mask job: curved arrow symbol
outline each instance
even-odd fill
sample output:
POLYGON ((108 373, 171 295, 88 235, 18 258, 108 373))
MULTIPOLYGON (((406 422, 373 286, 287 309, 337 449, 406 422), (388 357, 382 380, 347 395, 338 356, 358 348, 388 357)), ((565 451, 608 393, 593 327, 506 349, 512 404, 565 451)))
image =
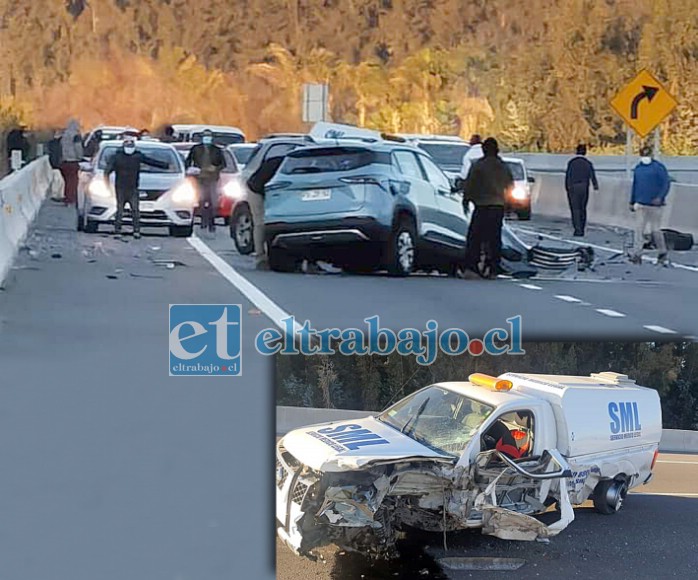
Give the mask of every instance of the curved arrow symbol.
POLYGON ((659 87, 643 85, 643 91, 637 94, 634 98, 631 105, 631 119, 638 119, 638 110, 640 102, 644 99, 647 99, 650 103, 659 91, 659 87))

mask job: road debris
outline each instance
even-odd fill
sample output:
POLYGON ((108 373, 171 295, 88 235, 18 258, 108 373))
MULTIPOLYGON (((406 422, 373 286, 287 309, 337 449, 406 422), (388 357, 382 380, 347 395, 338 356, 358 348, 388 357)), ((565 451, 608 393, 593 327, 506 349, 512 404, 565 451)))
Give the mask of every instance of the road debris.
POLYGON ((527 561, 519 558, 477 557, 446 557, 438 560, 439 564, 443 567, 450 570, 471 571, 512 571, 521 568, 527 561))

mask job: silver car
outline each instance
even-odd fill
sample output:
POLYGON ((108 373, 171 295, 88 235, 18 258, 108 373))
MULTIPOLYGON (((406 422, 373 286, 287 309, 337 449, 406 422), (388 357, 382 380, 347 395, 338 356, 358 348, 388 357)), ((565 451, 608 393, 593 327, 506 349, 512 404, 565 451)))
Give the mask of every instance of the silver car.
MULTIPOLYGON (((194 211, 198 203, 197 191, 190 178, 186 177, 184 163, 180 156, 172 145, 155 141, 137 141, 136 148, 147 156, 168 164, 168 169, 163 169, 142 165, 139 183, 140 215, 141 225, 145 227, 168 227, 170 235, 180 237, 189 237, 193 230, 194 211)), ((114 188, 114 174, 107 182, 104 173, 109 160, 119 149, 122 145, 120 141, 106 141, 101 144, 99 151, 92 161, 81 163, 79 179, 77 207, 77 230, 89 233, 95 233, 101 224, 113 224, 117 206, 114 188)), ((131 212, 129 206, 124 211, 124 223, 131 223, 131 212)))

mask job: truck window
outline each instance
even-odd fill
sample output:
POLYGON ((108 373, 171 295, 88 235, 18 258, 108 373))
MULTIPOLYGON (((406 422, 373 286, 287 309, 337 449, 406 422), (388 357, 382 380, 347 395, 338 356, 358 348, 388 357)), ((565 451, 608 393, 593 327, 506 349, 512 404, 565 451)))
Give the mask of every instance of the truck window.
POLYGON ((482 450, 489 450, 496 449, 513 459, 518 459, 532 456, 534 445, 534 414, 528 410, 521 410, 504 414, 498 417, 482 436, 482 450))

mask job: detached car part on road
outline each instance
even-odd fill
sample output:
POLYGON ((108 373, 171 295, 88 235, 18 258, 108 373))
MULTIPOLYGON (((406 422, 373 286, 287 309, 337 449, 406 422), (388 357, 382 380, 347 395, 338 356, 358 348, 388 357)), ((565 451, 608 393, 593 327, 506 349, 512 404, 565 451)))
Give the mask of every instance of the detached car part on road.
POLYGON ((574 520, 573 506, 592 498, 597 511, 610 515, 621 509, 628 490, 650 481, 661 436, 661 409, 657 391, 637 385, 625 375, 604 371, 587 377, 506 373, 498 378, 472 374, 469 382, 433 384, 405 398, 377 416, 359 420, 321 424, 292 431, 278 442, 276 454, 276 512, 279 536, 294 552, 311 557, 312 549, 332 543, 345 550, 380 556, 394 556, 397 538, 411 527, 436 533, 471 528, 502 539, 531 541, 556 536, 574 520), (556 503, 560 511, 560 518, 549 526, 534 517, 556 503))
MULTIPOLYGON (((168 170, 142 165, 139 183, 140 215, 141 225, 145 227, 167 227, 172 236, 185 237, 192 235, 194 214, 198 199, 195 183, 186 177, 184 164, 180 156, 172 145, 154 141, 138 141, 135 146, 146 155, 168 164, 168 170)), ((77 230, 93 234, 101 224, 113 224, 117 206, 112 174, 110 181, 106 180, 104 174, 108 161, 122 146, 121 141, 106 141, 101 143, 99 151, 91 162, 83 162, 80 167, 77 206, 77 230)), ((124 223, 131 224, 131 210, 128 205, 124 212, 124 223)))

